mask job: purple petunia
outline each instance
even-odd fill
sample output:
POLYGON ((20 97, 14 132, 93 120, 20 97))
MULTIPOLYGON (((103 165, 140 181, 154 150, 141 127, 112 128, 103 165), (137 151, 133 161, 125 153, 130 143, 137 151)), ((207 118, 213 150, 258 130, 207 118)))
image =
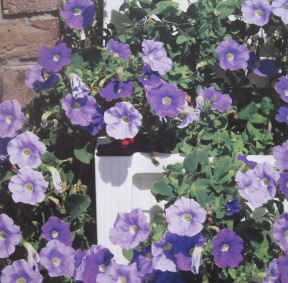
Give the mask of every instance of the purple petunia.
POLYGON ((78 75, 74 73, 70 73, 69 75, 72 92, 73 99, 74 98, 82 98, 90 93, 90 89, 86 87, 82 80, 78 75))
POLYGON ((288 172, 282 172, 281 174, 280 172, 279 185, 280 190, 284 196, 288 199, 288 172))
POLYGON ((183 109, 185 105, 185 100, 186 96, 185 92, 177 88, 175 84, 164 83, 156 89, 152 88, 147 91, 147 101, 151 106, 157 116, 162 117, 169 117, 173 118, 178 116, 178 115, 183 109))
POLYGON ((0 138, 0 165, 4 163, 6 158, 7 158, 8 154, 7 150, 7 146, 8 144, 11 139, 9 138, 0 138))
POLYGON ((131 264, 129 265, 125 265, 117 264, 116 262, 112 261, 110 265, 107 269, 105 273, 102 273, 97 276, 97 282, 102 283, 113 283, 117 282, 122 283, 141 283, 141 279, 138 274, 137 270, 136 263, 131 264))
POLYGON ((276 161, 275 163, 276 167, 280 169, 281 170, 288 170, 288 141, 286 141, 280 146, 275 146, 273 150, 273 156, 276 161))
POLYGON ((39 166, 41 162, 41 158, 43 154, 46 150, 46 146, 42 143, 36 135, 29 131, 27 131, 17 136, 8 143, 7 150, 9 157, 10 162, 17 165, 21 168, 22 167, 26 167, 35 168, 39 166))
POLYGON ((23 259, 19 260, 15 260, 12 264, 7 266, 2 270, 1 281, 3 283, 7 282, 28 283, 37 283, 42 282, 43 279, 41 274, 36 270, 33 270, 29 263, 23 259))
POLYGON ((26 86, 32 89, 36 89, 43 90, 51 88, 60 80, 60 74, 58 73, 53 73, 49 74, 45 72, 42 76, 42 68, 37 64, 27 68, 26 78, 25 83, 26 86))
POLYGON ((230 38, 221 42, 220 46, 217 47, 215 51, 218 53, 218 60, 219 58, 221 68, 225 70, 228 69, 234 71, 234 70, 243 69, 245 70, 247 68, 248 64, 247 62, 249 58, 249 52, 247 47, 239 44, 234 40, 230 38))
POLYGON ((53 48, 50 48, 46 46, 43 46, 40 50, 40 55, 37 62, 40 66, 44 68, 46 72, 57 72, 61 70, 62 68, 70 63, 72 59, 71 54, 71 49, 67 47, 65 43, 62 42, 57 45, 53 48))
POLYGON ((278 112, 275 118, 277 121, 281 123, 284 122, 288 123, 288 104, 286 104, 282 106, 278 109, 278 112))
POLYGON ((48 220, 41 228, 42 233, 41 236, 45 239, 49 241, 49 240, 56 239, 66 245, 71 246, 72 244, 73 239, 72 234, 70 230, 70 224, 64 221, 61 221, 59 218, 54 216, 50 216, 48 220))
POLYGON ((22 127, 26 120, 24 113, 21 112, 21 107, 17 100, 6 100, 0 104, 0 125, 1 123, 0 132, 0 138, 7 138, 5 137, 11 138, 16 136, 18 132, 18 130, 22 127))
POLYGON ((288 262, 288 255, 284 256, 281 256, 277 261, 278 272, 279 272, 281 280, 282 283, 288 282, 288 268, 287 270, 288 262))
POLYGON ((275 65, 275 62, 271 60, 265 59, 261 59, 253 53, 251 51, 249 54, 248 66, 253 69, 253 72, 258 75, 264 77, 270 76, 277 75, 278 71, 275 65))
POLYGON ((81 127, 82 129, 88 131, 89 134, 93 136, 97 135, 101 130, 104 126, 104 115, 100 107, 100 105, 96 104, 95 105, 95 114, 93 115, 91 123, 87 126, 84 127, 84 126, 81 127))
POLYGON ((82 97, 75 97, 70 93, 68 93, 64 98, 62 102, 62 107, 64 110, 71 123, 75 125, 86 126, 87 126, 92 122, 93 118, 93 117, 96 113, 96 101, 94 97, 93 96, 85 95, 82 97))
POLYGON ((73 276, 74 268, 74 254, 75 252, 73 248, 65 245, 59 241, 54 239, 47 243, 46 247, 42 248, 39 254, 40 259, 40 263, 47 269, 50 277, 55 277, 63 275, 66 276, 73 276))
POLYGON ((272 11, 272 9, 270 5, 268 0, 249 0, 251 1, 247 1, 243 2, 241 9, 244 22, 250 24, 254 24, 258 26, 263 26, 268 23, 270 19, 272 11))
POLYGON ((148 236, 150 232, 146 217, 141 209, 134 209, 129 213, 118 213, 117 217, 114 224, 114 228, 110 228, 109 239, 113 244, 118 245, 122 248, 127 250, 136 247, 140 242, 145 240, 148 236))
POLYGON ((15 246, 19 244, 21 236, 21 233, 19 229, 14 223, 12 219, 8 216, 6 214, 2 213, 1 215, 0 213, 0 258, 6 258, 13 254, 15 250, 15 246))
POLYGON ((242 238, 236 235, 234 231, 227 228, 224 228, 219 232, 217 236, 212 239, 213 248, 212 253, 214 257, 214 261, 217 266, 223 268, 228 268, 226 267, 234 268, 238 266, 242 262, 243 258, 241 253, 244 247, 244 242, 242 238))
POLYGON ((95 15, 96 11, 94 2, 89 0, 68 0, 68 1, 63 7, 61 11, 61 15, 65 20, 68 27, 79 30, 83 28, 87 28, 93 25, 93 18, 95 15))
POLYGON ((112 52, 116 54, 121 58, 125 60, 128 59, 131 54, 130 46, 127 44, 122 43, 118 41, 111 39, 108 42, 106 47, 108 52, 109 51, 112 52))
POLYGON ((225 205, 227 209, 227 215, 231 216, 232 215, 241 211, 242 208, 241 207, 239 204, 239 200, 236 198, 232 199, 234 200, 228 201, 227 201, 225 205))
POLYGON ((147 92, 150 88, 156 88, 158 87, 164 82, 158 72, 152 70, 150 66, 151 65, 145 65, 142 69, 143 73, 144 72, 143 76, 140 76, 138 80, 141 82, 147 92))
POLYGON ((133 92, 133 82, 131 81, 124 82, 116 80, 115 78, 112 78, 110 83, 104 88, 100 91, 100 96, 104 98, 107 101, 111 101, 115 99, 126 97, 130 96, 133 92))
POLYGON ((155 71, 159 72, 160 75, 164 75, 166 73, 171 69, 173 64, 171 59, 168 57, 166 52, 164 48, 164 44, 163 42, 159 42, 152 40, 148 40, 144 39, 142 43, 142 49, 143 51, 142 58, 145 63, 150 65, 152 70, 155 71))
POLYGON ((288 80, 285 76, 281 76, 279 79, 279 80, 274 86, 275 91, 280 95, 283 101, 288 103, 288 80))
POLYGON ((287 13, 288 5, 288 0, 274 0, 272 3, 272 11, 274 15, 279 16, 284 24, 288 24, 288 17, 287 13))
POLYGON ((109 108, 104 114, 104 121, 106 124, 106 131, 109 136, 119 139, 131 138, 135 137, 138 132, 141 125, 142 116, 138 110, 131 104, 124 101, 116 103, 114 107, 109 108))
POLYGON ((266 271, 266 274, 263 280, 263 283, 280 283, 279 273, 278 270, 277 263, 277 259, 273 259, 270 263, 266 271))
POLYGON ((273 236, 277 241, 278 244, 280 248, 284 250, 285 254, 287 254, 288 252, 288 214, 286 213, 285 213, 278 218, 274 224, 274 229, 273 236))
POLYGON ((180 125, 176 126, 179 128, 183 128, 187 127, 190 123, 197 122, 199 122, 200 118, 201 110, 197 107, 190 107, 186 101, 184 105, 184 109, 180 112, 179 116, 182 117, 182 121, 180 125))
POLYGON ((191 237, 199 233, 203 228, 203 223, 206 219, 206 211, 200 207, 199 203, 192 199, 187 198, 183 197, 177 200, 173 205, 169 206, 166 210, 166 217, 168 224, 168 231, 175 234, 183 236, 187 236, 191 237))
POLYGON ((35 171, 30 168, 22 168, 18 170, 17 174, 10 179, 8 187, 12 194, 12 198, 16 203, 20 202, 29 204, 34 205, 41 202, 45 199, 45 193, 47 189, 49 184, 44 178, 41 172, 35 171))

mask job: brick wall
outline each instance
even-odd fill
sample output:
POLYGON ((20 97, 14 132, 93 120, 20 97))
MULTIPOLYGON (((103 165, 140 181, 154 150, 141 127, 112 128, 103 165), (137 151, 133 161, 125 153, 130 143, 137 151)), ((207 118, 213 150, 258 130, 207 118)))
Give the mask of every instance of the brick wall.
POLYGON ((0 0, 2 8, 0 4, 0 87, 1 93, 0 100, 17 99, 24 107, 37 93, 25 86, 26 70, 28 66, 33 64, 37 61, 39 49, 44 45, 52 47, 59 41, 59 27, 58 10, 60 6, 60 0, 0 0))

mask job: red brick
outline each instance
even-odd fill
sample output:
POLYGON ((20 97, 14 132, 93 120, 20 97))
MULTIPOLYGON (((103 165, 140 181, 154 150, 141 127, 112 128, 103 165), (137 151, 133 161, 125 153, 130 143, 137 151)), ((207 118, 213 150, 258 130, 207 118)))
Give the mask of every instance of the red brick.
POLYGON ((44 45, 49 47, 53 47, 59 40, 59 22, 58 18, 53 18, 49 19, 42 19, 26 21, 24 20, 8 20, 5 22, 0 24, 0 59, 18 58, 19 59, 34 59, 38 58, 39 54, 39 49, 44 45))
POLYGON ((58 10, 59 6, 59 0, 3 0, 3 14, 8 15, 12 14, 27 13, 40 12, 53 11, 58 10))
POLYGON ((2 95, 1 99, 2 101, 12 99, 16 99, 21 105, 23 107, 29 103, 36 95, 35 91, 25 86, 26 72, 26 68, 4 68, 3 72, 2 81, 2 95))

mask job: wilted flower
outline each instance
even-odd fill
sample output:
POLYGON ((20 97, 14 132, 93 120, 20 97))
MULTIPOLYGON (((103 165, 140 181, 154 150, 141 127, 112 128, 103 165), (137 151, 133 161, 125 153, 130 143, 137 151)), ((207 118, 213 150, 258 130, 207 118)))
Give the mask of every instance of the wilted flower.
POLYGON ((70 63, 72 59, 71 54, 71 49, 67 47, 65 43, 61 42, 53 48, 50 48, 46 46, 43 46, 40 50, 40 55, 38 59, 38 64, 44 68, 46 72, 57 72, 61 70, 62 68, 70 63))
POLYGON ((287 199, 288 199, 288 172, 282 172, 281 174, 280 172, 279 185, 280 191, 284 194, 287 199))
POLYGON ((276 161, 275 164, 280 170, 288 170, 288 141, 286 141, 280 146, 275 146, 273 150, 273 156, 276 161))
POLYGON ((142 47, 143 51, 142 58, 145 63, 150 65, 152 70, 155 71, 159 72, 160 75, 164 75, 166 73, 171 69, 173 64, 171 59, 167 56, 167 54, 164 48, 164 44, 163 42, 159 42, 152 40, 148 40, 144 39, 142 43, 142 47))
POLYGON ((40 261, 39 256, 37 252, 32 245, 28 242, 24 242, 23 245, 26 249, 28 254, 28 262, 32 268, 33 270, 37 270, 38 272, 40 265, 40 261))
POLYGON ((287 270, 288 262, 288 255, 284 256, 281 256, 277 261, 278 272, 279 272, 281 280, 282 283, 287 282, 288 282, 288 268, 287 270))
POLYGON ((187 236, 191 237, 199 233, 203 228, 203 223, 206 219, 206 211, 200 207, 199 203, 192 199, 187 198, 183 197, 179 199, 173 204, 166 209, 166 217, 168 224, 168 231, 175 234, 183 236, 187 236))
POLYGON ((242 262, 243 258, 241 254, 244 247, 244 242, 242 238, 236 235, 234 231, 227 228, 224 228, 219 232, 217 236, 212 239, 213 248, 212 253, 214 257, 214 261, 216 265, 222 268, 228 268, 226 267, 234 268, 238 266, 242 262))
POLYGON ((61 15, 66 21, 67 26, 73 29, 78 29, 78 30, 92 26, 93 22, 93 18, 96 12, 95 5, 93 1, 87 0, 68 0, 68 1, 63 7, 61 11, 61 15))
POLYGON ((1 123, 0 132, 0 138, 7 138, 5 137, 11 138, 15 137, 17 135, 18 131, 23 125, 26 120, 25 116, 24 115, 21 111, 21 107, 19 103, 15 100, 6 100, 0 104, 0 125, 1 123))
POLYGON ((50 172, 52 176, 52 181, 55 188, 55 192, 57 193, 61 193, 62 191, 62 181, 59 173, 56 168, 52 167, 53 166, 48 166, 47 168, 50 172))
POLYGON ((278 109, 278 112, 275 118, 278 122, 284 122, 288 123, 288 104, 286 104, 282 106, 278 109))
POLYGON ((50 216, 47 222, 43 225, 41 229, 42 233, 41 236, 45 239, 49 241, 49 240, 56 239, 66 245, 71 246, 72 244, 73 239, 72 234, 70 230, 70 224, 64 221, 61 221, 58 217, 52 216, 50 216))
POLYGON ((13 176, 10 180, 8 186, 9 189, 12 194, 12 198, 16 203, 20 202, 29 204, 34 205, 41 202, 45 199, 45 193, 48 187, 48 182, 44 178, 41 172, 35 171, 30 168, 22 168, 18 170, 17 175, 13 176))
POLYGON ((106 47, 108 52, 109 51, 113 52, 116 54, 121 58, 125 60, 128 59, 131 54, 130 46, 127 44, 122 43, 118 41, 111 39, 108 42, 106 47))
POLYGON ((138 110, 131 104, 124 101, 116 103, 114 107, 109 108, 104 114, 104 122, 107 124, 106 129, 107 134, 112 137, 119 139, 132 138, 136 136, 141 125, 142 116, 138 110))
POLYGON ((272 11, 271 7, 268 0, 249 0, 251 1, 247 1, 243 2, 241 9, 242 11, 243 21, 246 23, 250 24, 254 24, 258 26, 263 26, 267 24, 270 19, 272 11))
POLYGON ((245 70, 247 68, 248 64, 247 62, 249 58, 249 52, 247 47, 239 44, 234 40, 230 38, 221 42, 220 46, 217 47, 215 51, 218 53, 218 60, 219 58, 221 68, 225 70, 228 69, 234 71, 234 70, 243 69, 245 70))
POLYGON ((274 0, 272 3, 272 11, 274 15, 279 16, 284 24, 288 24, 288 16, 287 14, 288 0, 274 0))
POLYGON ((41 158, 43 154, 46 150, 46 146, 42 143, 36 135, 29 131, 27 131, 17 136, 8 143, 7 150, 9 155, 9 159, 12 164, 16 164, 20 167, 26 167, 35 168, 39 166, 41 162, 41 158))
POLYGON ((190 107, 186 101, 185 104, 184 109, 180 112, 179 116, 182 117, 182 121, 180 125, 176 126, 179 128, 183 128, 187 127, 190 123, 197 122, 199 122, 200 118, 201 110, 197 107, 190 107))
POLYGON ((277 75, 278 71, 275 65, 275 62, 271 60, 265 59, 261 59, 253 53, 251 51, 249 54, 248 66, 253 69, 253 72, 258 75, 264 77, 270 76, 277 75))
POLYGON ((74 268, 74 256, 75 250, 71 247, 66 245, 55 239, 53 239, 47 243, 46 247, 42 248, 39 254, 40 259, 40 263, 47 269, 50 277, 55 277, 63 275, 66 276, 73 276, 74 268))
POLYGON ((114 228, 110 228, 109 239, 113 244, 118 245, 122 248, 127 250, 136 247, 140 242, 145 240, 148 236, 150 232, 146 217, 141 209, 134 209, 129 213, 118 213, 116 220, 114 224, 114 228))
POLYGON ((39 270, 33 270, 31 266, 23 259, 19 260, 15 260, 12 264, 7 266, 2 270, 1 281, 1 282, 6 283, 11 282, 24 283, 37 283, 42 282, 42 275, 37 271, 39 270))
POLYGON ((266 275, 263 280, 263 283, 280 283, 279 273, 278 270, 277 263, 277 259, 273 259, 270 263, 266 271, 266 275))
POLYGON ((284 251, 286 255, 288 252, 288 214, 286 213, 285 213, 278 218, 274 224, 274 229, 273 236, 277 241, 278 244, 284 251))
MULTIPOLYGON (((21 236, 21 233, 19 229, 14 223, 12 219, 8 216, 6 214, 2 213, 1 215, 0 213, 0 258, 6 258, 10 256, 15 250, 15 246, 19 244, 21 236)), ((8 282, 10 281, 5 281, 8 282)))
POLYGON ((107 101, 111 101, 118 98, 121 98, 130 96, 133 92, 133 82, 131 81, 124 82, 116 80, 115 78, 112 78, 110 83, 104 88, 100 91, 100 95, 107 101))
MULTIPOLYGON (((279 80, 274 86, 275 91, 280 95, 283 101, 288 103, 288 80, 285 76, 281 76, 279 79, 279 80)), ((287 4, 288 2, 288 0, 287 0, 287 4)))
POLYGON ((71 87, 72 91, 72 94, 73 98, 82 98, 89 94, 90 93, 90 89, 86 87, 82 80, 78 75, 74 73, 71 73, 69 74, 71 87))
POLYGON ((241 207, 239 204, 239 200, 236 198, 232 199, 234 200, 228 201, 227 200, 225 207, 226 205, 227 211, 227 215, 231 216, 232 215, 241 211, 242 208, 241 207))

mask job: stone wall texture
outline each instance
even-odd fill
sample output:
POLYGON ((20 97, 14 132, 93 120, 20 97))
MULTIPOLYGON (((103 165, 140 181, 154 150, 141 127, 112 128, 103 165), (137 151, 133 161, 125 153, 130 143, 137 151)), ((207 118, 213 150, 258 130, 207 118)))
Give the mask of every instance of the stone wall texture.
POLYGON ((51 47, 55 46, 60 41, 58 10, 60 7, 60 0, 0 0, 1 3, 0 8, 0 102, 9 99, 17 99, 23 107, 29 103, 37 93, 25 86, 26 71, 29 66, 35 64, 39 55, 39 49, 44 45, 51 47))

